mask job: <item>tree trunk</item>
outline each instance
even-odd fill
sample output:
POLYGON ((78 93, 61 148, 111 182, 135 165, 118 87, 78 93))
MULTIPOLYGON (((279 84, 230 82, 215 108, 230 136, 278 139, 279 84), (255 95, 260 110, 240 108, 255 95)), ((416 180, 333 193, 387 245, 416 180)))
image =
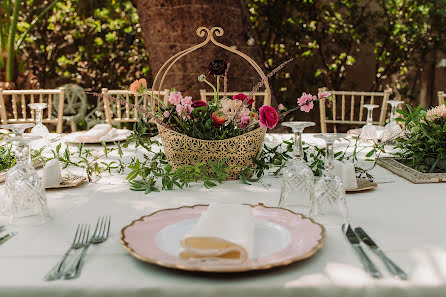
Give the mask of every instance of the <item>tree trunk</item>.
MULTIPOLYGON (((178 52, 190 47, 203 41, 203 38, 196 35, 196 29, 201 26, 209 28, 219 26, 224 29, 223 37, 217 37, 217 41, 229 46, 236 46, 239 51, 243 52, 252 58, 262 67, 260 49, 256 43, 252 46, 248 46, 248 39, 251 33, 251 27, 246 4, 241 0, 222 0, 218 1, 212 0, 133 0, 139 15, 142 33, 149 56, 150 65, 153 79, 165 61, 178 52)), ((228 91, 240 91, 249 92, 260 79, 256 71, 242 58, 230 52, 217 47, 211 43, 204 47, 184 57, 173 66, 166 77, 163 88, 170 88, 174 87, 185 94, 192 95, 194 99, 199 99, 199 89, 206 89, 210 91, 208 86, 203 83, 198 82, 197 77, 201 74, 208 74, 208 63, 215 59, 223 59, 231 64, 228 76, 228 91)))

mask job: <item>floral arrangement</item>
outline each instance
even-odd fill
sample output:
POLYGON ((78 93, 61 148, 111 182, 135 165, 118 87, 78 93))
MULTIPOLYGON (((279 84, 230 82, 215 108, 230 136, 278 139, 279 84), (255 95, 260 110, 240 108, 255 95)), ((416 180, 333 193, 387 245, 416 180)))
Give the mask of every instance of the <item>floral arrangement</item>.
POLYGON ((400 150, 395 154, 401 158, 403 163, 421 172, 438 173, 446 173, 446 105, 438 106, 428 110, 420 106, 415 109, 407 105, 408 112, 401 110, 397 111, 404 117, 396 120, 405 122, 404 136, 397 139, 396 147, 400 150))
MULTIPOLYGON (((173 130, 190 137, 207 140, 221 140, 241 135, 258 128, 268 129, 272 129, 277 125, 279 118, 277 111, 272 106, 263 106, 257 111, 249 108, 254 101, 252 94, 238 94, 230 98, 226 96, 227 82, 227 73, 229 69, 229 65, 223 60, 214 60, 209 65, 209 71, 208 75, 216 80, 215 86, 209 81, 206 75, 202 74, 198 77, 198 81, 206 84, 212 88, 214 92, 213 100, 207 102, 200 100, 194 100, 189 96, 183 96, 181 92, 172 89, 169 96, 167 105, 152 94, 151 94, 159 103, 154 115, 158 123, 164 125, 173 130), (224 93, 222 99, 220 95, 220 84, 222 77, 224 85, 224 93)), ((145 79, 135 81, 129 88, 136 95, 145 95, 150 93, 145 79)))

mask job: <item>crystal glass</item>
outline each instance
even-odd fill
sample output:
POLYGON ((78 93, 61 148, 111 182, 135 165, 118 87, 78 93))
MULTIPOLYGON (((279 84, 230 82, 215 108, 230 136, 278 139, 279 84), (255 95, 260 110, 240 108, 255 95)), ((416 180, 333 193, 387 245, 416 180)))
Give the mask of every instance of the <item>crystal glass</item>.
POLYGON ((376 142, 377 140, 377 131, 376 126, 373 125, 373 109, 379 107, 379 105, 371 104, 364 104, 363 107, 367 109, 367 119, 366 123, 367 124, 362 127, 360 136, 360 140, 364 142, 370 142, 368 141, 376 142))
POLYGON ((348 212, 345 195, 345 191, 341 179, 334 175, 334 151, 333 149, 334 143, 337 139, 346 137, 346 134, 321 134, 314 137, 324 139, 326 143, 326 153, 323 176, 319 178, 315 185, 315 198, 316 202, 312 204, 310 215, 317 221, 328 226, 339 226, 348 220, 348 212))
POLYGON ((5 214, 10 215, 10 223, 16 225, 39 225, 44 223, 51 219, 47 206, 47 201, 44 187, 41 179, 31 163, 30 148, 29 143, 40 138, 37 136, 16 136, 8 139, 17 143, 15 153, 16 162, 15 166, 8 170, 5 182, 5 196, 2 204, 5 214))
POLYGON ((32 109, 35 110, 35 118, 36 124, 31 131, 31 135, 36 136, 40 136, 40 138, 32 143, 32 147, 36 149, 40 149, 41 147, 45 146, 49 147, 51 142, 50 139, 50 134, 48 129, 42 122, 42 116, 43 110, 47 108, 47 104, 45 103, 31 103, 27 105, 32 109))
POLYGON ((387 123, 384 129, 382 141, 391 144, 397 137, 401 135, 402 129, 398 123, 396 121, 396 110, 398 106, 398 105, 403 103, 403 101, 393 100, 388 100, 390 101, 386 101, 391 105, 391 109, 390 120, 388 124, 387 123))
POLYGON ((315 122, 285 122, 281 125, 292 128, 294 135, 293 159, 283 170, 283 179, 279 203, 279 207, 284 208, 292 207, 294 211, 304 214, 309 214, 310 206, 313 200, 314 188, 314 176, 312 171, 303 159, 302 134, 303 130, 307 127, 314 126, 315 122))
POLYGON ((0 128, 11 130, 11 131, 15 136, 19 136, 19 137, 23 135, 26 129, 33 127, 34 127, 35 124, 31 123, 20 123, 18 124, 10 124, 0 125, 0 128))

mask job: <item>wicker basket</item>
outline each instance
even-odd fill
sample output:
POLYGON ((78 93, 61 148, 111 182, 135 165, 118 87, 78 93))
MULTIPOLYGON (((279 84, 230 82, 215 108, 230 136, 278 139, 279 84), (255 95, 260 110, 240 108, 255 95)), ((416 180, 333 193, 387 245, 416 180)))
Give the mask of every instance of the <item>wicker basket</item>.
POLYGON ((218 163, 226 159, 226 164, 230 167, 228 180, 233 180, 238 179, 242 170, 253 164, 252 159, 257 156, 262 147, 266 129, 259 128, 239 136, 223 140, 203 140, 190 137, 159 125, 158 126, 159 134, 161 138, 164 150, 168 161, 174 168, 189 165, 195 165, 202 162, 209 165, 211 161, 218 163))
MULTIPOLYGON (((242 170, 253 164, 253 158, 257 156, 262 147, 266 130, 259 128, 242 135, 228 139, 222 140, 202 140, 189 137, 159 125, 158 126, 159 133, 168 162, 175 168, 187 165, 195 165, 202 162, 208 165, 210 161, 219 162, 226 160, 226 164, 230 167, 230 175, 227 179, 238 179, 242 170)), ((174 64, 186 55, 210 43, 242 57, 255 69, 264 83, 266 95, 264 100, 263 105, 271 105, 271 90, 267 78, 257 63, 244 53, 218 42, 214 37, 221 37, 224 33, 223 29, 219 27, 208 29, 204 27, 199 27, 196 32, 199 37, 206 37, 205 41, 179 52, 167 60, 161 67, 155 77, 152 89, 152 107, 158 106, 158 102, 154 99, 154 95, 160 96, 160 91, 163 90, 163 84, 167 74, 174 64)))

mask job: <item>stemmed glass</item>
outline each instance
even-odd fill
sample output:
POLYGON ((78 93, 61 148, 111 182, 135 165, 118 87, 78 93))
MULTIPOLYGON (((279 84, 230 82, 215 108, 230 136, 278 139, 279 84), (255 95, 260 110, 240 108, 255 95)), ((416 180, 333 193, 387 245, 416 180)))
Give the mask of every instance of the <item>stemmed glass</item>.
POLYGON ((47 103, 31 103, 27 105, 32 109, 35 110, 35 118, 36 124, 31 131, 31 135, 38 136, 42 137, 39 140, 32 143, 32 146, 38 149, 44 146, 50 146, 50 134, 48 129, 42 122, 42 118, 43 110, 47 108, 47 103))
POLYGON ((37 172, 32 165, 30 151, 30 142, 37 140, 41 137, 38 136, 15 136, 8 139, 17 143, 15 153, 16 164, 7 173, 5 183, 5 196, 2 204, 3 214, 10 215, 10 224, 21 225, 38 225, 46 222, 51 219, 47 206, 47 201, 44 186, 37 172))
POLYGON ((19 137, 23 135, 26 129, 33 127, 34 127, 35 124, 31 123, 19 123, 17 124, 9 124, 1 125, 0 128, 11 130, 14 135, 19 137))
POLYGON ((399 104, 405 103, 403 101, 393 100, 388 100, 387 102, 391 105, 391 109, 390 120, 388 124, 387 123, 384 129, 382 141, 385 142, 393 142, 395 138, 396 138, 401 134, 402 130, 400 126, 396 121, 396 110, 399 104))
POLYGON ((293 159, 283 171, 283 179, 279 203, 279 207, 284 208, 289 207, 298 208, 293 210, 295 210, 307 215, 313 200, 314 188, 314 176, 312 171, 303 159, 302 133, 305 128, 316 125, 314 122, 285 122, 281 125, 291 128, 294 132, 294 136, 293 159))
POLYGON ((334 143, 337 139, 346 137, 346 134, 333 134, 324 134, 314 135, 318 138, 324 139, 326 143, 326 153, 323 176, 315 183, 315 198, 316 202, 312 204, 310 215, 315 218, 318 222, 328 226, 336 226, 340 225, 348 220, 348 212, 345 195, 345 191, 341 179, 334 174, 334 151, 333 149, 334 143))
POLYGON ((362 127, 360 136, 360 140, 366 142, 370 141, 375 142, 377 141, 377 131, 376 126, 373 125, 373 109, 379 107, 379 105, 371 104, 364 104, 363 107, 367 109, 367 118, 366 123, 367 124, 362 127))

